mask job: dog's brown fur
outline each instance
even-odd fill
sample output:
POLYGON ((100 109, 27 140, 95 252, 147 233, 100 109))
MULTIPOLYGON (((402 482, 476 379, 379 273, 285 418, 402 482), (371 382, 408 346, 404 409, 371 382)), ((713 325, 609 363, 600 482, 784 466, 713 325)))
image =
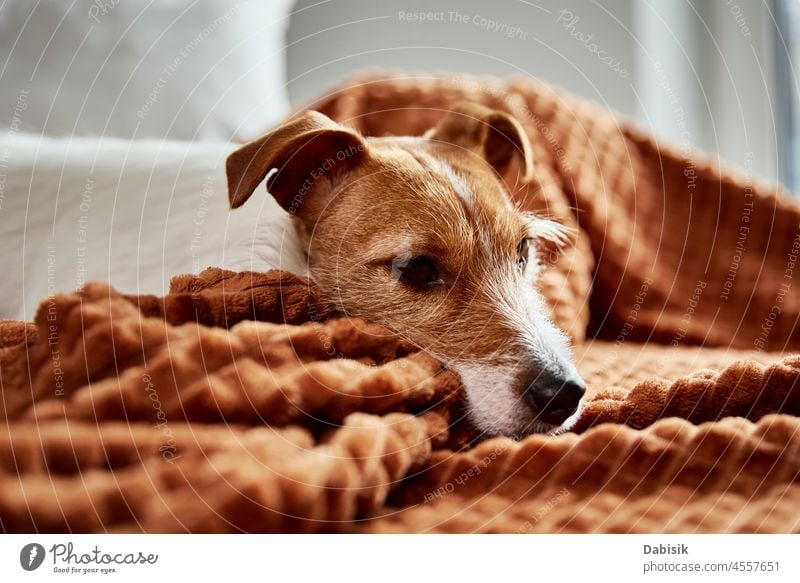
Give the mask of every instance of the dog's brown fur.
POLYGON ((289 212, 308 256, 310 273, 331 302, 341 311, 381 323, 397 331, 463 374, 475 421, 490 433, 519 433, 553 428, 535 420, 537 414, 519 398, 543 371, 557 377, 576 376, 563 337, 545 317, 543 304, 533 288, 537 267, 534 255, 524 273, 517 267, 522 240, 560 239, 562 232, 551 223, 516 210, 500 177, 525 181, 532 172, 531 149, 519 123, 506 114, 473 104, 460 104, 422 138, 366 138, 316 112, 307 112, 233 153, 226 163, 231 207, 241 206, 266 176, 269 193, 289 212), (392 262, 403 254, 434 258, 442 275, 442 283, 424 291, 404 284, 392 273, 392 262), (481 404, 475 402, 485 391, 504 391, 505 398, 498 407, 496 394, 488 393, 481 404), (485 390, 472 386, 475 377, 484 378, 485 390))

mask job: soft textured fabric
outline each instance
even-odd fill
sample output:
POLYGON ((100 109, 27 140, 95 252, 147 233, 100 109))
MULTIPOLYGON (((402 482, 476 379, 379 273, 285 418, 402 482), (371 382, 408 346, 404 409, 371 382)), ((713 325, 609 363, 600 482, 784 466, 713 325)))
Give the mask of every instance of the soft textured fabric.
POLYGON ((234 273, 211 269, 197 277, 179 276, 167 298, 122 296, 103 284, 90 284, 80 293, 56 296, 42 304, 35 324, 0 323, 4 427, 0 435, 0 518, 5 531, 362 531, 367 532, 560 531, 795 531, 800 520, 796 480, 800 462, 798 431, 800 358, 730 350, 587 342, 576 348, 576 359, 592 390, 575 435, 532 436, 519 443, 503 438, 484 440, 464 419, 458 378, 384 329, 359 320, 330 317, 307 280, 283 273, 234 273))
POLYGON ((773 190, 658 144, 597 107, 525 81, 370 77, 356 80, 316 105, 326 113, 369 134, 416 134, 433 125, 453 101, 467 97, 511 112, 525 125, 537 156, 535 181, 514 193, 521 206, 545 211, 578 229, 577 244, 555 260, 541 283, 557 321, 574 336, 576 362, 591 390, 575 431, 556 437, 536 435, 517 441, 482 436, 467 422, 458 378, 435 361, 376 325, 332 313, 310 281, 281 272, 237 273, 216 269, 174 279, 166 298, 126 296, 99 282, 43 301, 34 323, 0 322, 0 385, 4 423, 0 432, 0 524, 5 531, 226 532, 800 532, 800 356, 796 324, 800 311, 793 285, 800 207, 773 190))

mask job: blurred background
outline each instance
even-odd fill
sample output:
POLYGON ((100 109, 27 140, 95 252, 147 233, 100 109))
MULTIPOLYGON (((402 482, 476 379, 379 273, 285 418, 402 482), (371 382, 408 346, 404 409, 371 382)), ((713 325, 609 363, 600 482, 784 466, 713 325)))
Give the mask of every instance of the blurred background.
POLYGON ((753 175, 800 191, 795 161, 798 157, 797 75, 800 11, 797 0, 506 0, 490 2, 479 0, 287 0, 220 2, 205 0, 132 2, 125 0, 8 0, 0 5, 0 113, 3 125, 14 131, 60 135, 110 135, 127 138, 164 138, 186 140, 233 140, 251 137, 354 72, 369 67, 498 75, 522 74, 556 84, 621 113, 680 146, 701 148, 753 175))
POLYGON ((755 175, 774 181, 779 179, 797 190, 797 178, 791 174, 793 155, 792 104, 797 103, 792 22, 798 22, 797 0, 758 1, 746 0, 506 0, 491 2, 476 0, 331 1, 298 0, 287 33, 288 92, 293 101, 302 102, 329 87, 353 70, 374 66, 419 71, 454 71, 498 75, 523 74, 556 84, 628 116, 663 137, 711 152, 755 175))

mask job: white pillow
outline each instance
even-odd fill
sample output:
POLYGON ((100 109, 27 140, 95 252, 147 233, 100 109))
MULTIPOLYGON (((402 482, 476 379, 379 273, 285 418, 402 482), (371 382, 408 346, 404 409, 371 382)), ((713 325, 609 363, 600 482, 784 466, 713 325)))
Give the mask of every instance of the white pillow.
POLYGON ((40 302, 52 293, 72 290, 91 280, 108 281, 122 292, 136 294, 166 294, 170 277, 180 273, 197 272, 209 266, 261 270, 281 268, 304 274, 304 259, 287 215, 262 188, 239 209, 229 212, 224 164, 226 156, 237 145, 223 142, 196 143, 143 140, 50 138, 21 134, 0 134, 0 240, 5 248, 0 257, 0 318, 32 319, 40 302))
POLYGON ((234 3, 199 0, 191 3, 174 0, 151 2, 122 2, 118 0, 36 0, 5 0, 0 8, 0 128, 59 136, 80 135, 148 138, 237 140, 250 138, 266 130, 289 112, 285 78, 284 38, 291 0, 246 0, 234 3))

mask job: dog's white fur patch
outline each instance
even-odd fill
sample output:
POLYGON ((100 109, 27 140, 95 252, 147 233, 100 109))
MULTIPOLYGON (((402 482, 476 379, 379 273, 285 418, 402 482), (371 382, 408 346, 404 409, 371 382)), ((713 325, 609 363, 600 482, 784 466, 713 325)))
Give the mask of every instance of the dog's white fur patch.
POLYGON ((471 190, 464 180, 451 166, 444 162, 440 162, 439 173, 445 177, 451 184, 454 190, 465 204, 473 204, 473 199, 471 190))
POLYGON ((489 281, 486 288, 498 310, 498 317, 507 319, 511 328, 517 331, 517 337, 505 347, 500 347, 489 363, 471 362, 453 362, 447 364, 461 376, 465 389, 472 421, 480 430, 493 435, 509 435, 519 438, 530 433, 544 433, 557 434, 569 430, 580 416, 582 405, 560 425, 556 426, 536 420, 536 414, 523 395, 523 387, 514 386, 519 382, 518 375, 532 362, 538 368, 565 379, 579 377, 572 360, 566 335, 554 325, 548 317, 543 300, 536 290, 530 273, 523 275, 507 269, 499 272, 497 279, 489 281), (516 345, 513 353, 509 348, 516 345))
POLYGON ((520 435, 540 429, 550 430, 550 427, 532 427, 532 418, 530 409, 524 401, 522 396, 513 392, 514 372, 513 367, 484 365, 477 363, 459 362, 450 366, 461 378, 467 397, 469 414, 472 421, 480 430, 490 435, 520 435))
POLYGON ((263 271, 279 269, 303 276, 309 276, 307 259, 289 214, 279 206, 272 196, 251 197, 242 207, 231 212, 226 227, 226 243, 223 251, 222 266, 234 270, 263 271))
POLYGON ((417 155, 417 159, 430 171, 443 177, 452 187, 462 201, 466 204, 470 205, 474 203, 474 199, 470 188, 464 178, 457 173, 454 168, 444 161, 420 151, 417 155))
POLYGON ((559 247, 565 247, 569 241, 569 228, 552 220, 539 217, 531 213, 524 213, 527 226, 528 234, 531 238, 545 240, 549 241, 559 247))

